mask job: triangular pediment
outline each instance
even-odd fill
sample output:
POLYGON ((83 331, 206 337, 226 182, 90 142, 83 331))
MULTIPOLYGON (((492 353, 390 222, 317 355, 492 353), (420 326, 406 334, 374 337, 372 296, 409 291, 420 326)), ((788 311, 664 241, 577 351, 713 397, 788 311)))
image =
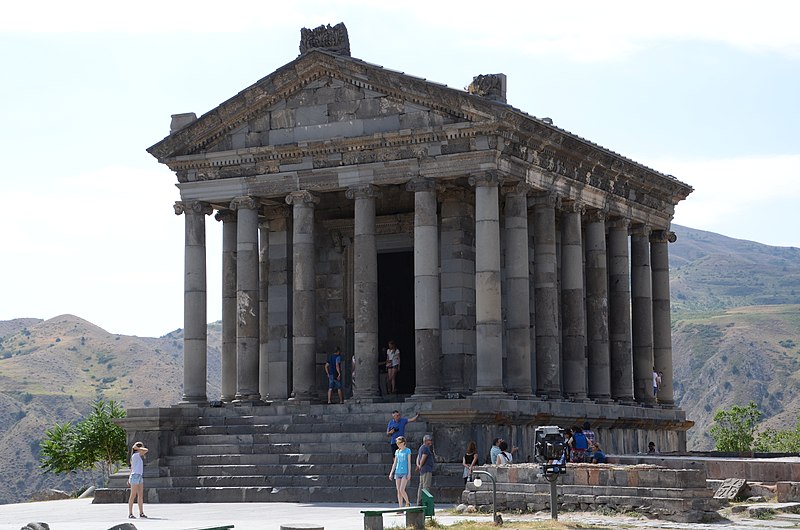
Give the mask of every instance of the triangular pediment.
POLYGON ((369 64, 359 60, 313 50, 274 72, 148 149, 150 153, 163 161, 175 157, 259 147, 275 147, 371 136, 378 134, 433 128, 461 122, 477 122, 491 119, 491 103, 465 92, 369 64))

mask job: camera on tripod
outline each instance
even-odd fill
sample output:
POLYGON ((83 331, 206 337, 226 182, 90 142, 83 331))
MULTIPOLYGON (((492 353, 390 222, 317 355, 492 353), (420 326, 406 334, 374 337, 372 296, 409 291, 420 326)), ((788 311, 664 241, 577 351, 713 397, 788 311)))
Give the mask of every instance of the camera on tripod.
POLYGON ((534 460, 540 464, 545 475, 557 475, 566 472, 566 457, 567 445, 564 436, 564 430, 556 426, 540 426, 535 429, 534 434, 534 460))

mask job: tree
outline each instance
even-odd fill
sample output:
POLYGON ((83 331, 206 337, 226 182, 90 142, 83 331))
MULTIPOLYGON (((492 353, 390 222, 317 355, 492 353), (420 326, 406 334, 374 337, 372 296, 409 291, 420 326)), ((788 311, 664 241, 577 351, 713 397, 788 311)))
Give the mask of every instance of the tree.
POLYGON ((800 416, 798 416, 798 420, 793 430, 792 429, 780 431, 772 428, 768 428, 758 434, 755 443, 755 449, 758 451, 769 452, 792 453, 796 453, 800 452, 800 416))
POLYGON ((108 402, 98 401, 93 404, 91 413, 83 420, 74 425, 70 423, 56 425, 45 432, 45 439, 41 442, 40 467, 46 471, 56 473, 68 473, 78 471, 89 471, 99 468, 106 480, 119 464, 125 462, 127 455, 127 441, 125 431, 112 420, 125 417, 125 410, 113 400, 108 402))
POLYGON ((710 434, 715 441, 717 450, 727 452, 743 452, 750 451, 753 445, 755 429, 762 414, 755 403, 752 401, 745 407, 735 405, 729 410, 720 409, 716 412, 713 419, 715 423, 710 430, 710 434))

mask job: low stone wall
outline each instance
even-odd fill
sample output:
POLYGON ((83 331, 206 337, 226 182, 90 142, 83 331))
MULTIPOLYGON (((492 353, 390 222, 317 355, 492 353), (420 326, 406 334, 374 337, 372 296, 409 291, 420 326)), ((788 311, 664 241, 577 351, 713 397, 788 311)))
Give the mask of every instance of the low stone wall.
MULTIPOLYGON (((634 511, 651 516, 675 521, 696 522, 712 520, 717 517, 716 512, 720 507, 720 502, 712 498, 713 492, 707 488, 704 474, 701 470, 683 469, 670 469, 647 465, 624 466, 605 464, 569 464, 565 475, 560 476, 557 483, 559 510, 595 510, 603 507, 620 511, 634 511)), ((481 468, 495 476, 497 483, 497 509, 531 512, 550 510, 550 485, 542 475, 539 466, 534 464, 520 464, 505 466, 485 466, 481 468)), ((480 490, 470 482, 462 495, 462 502, 490 511, 493 496, 491 481, 485 480, 480 490)))

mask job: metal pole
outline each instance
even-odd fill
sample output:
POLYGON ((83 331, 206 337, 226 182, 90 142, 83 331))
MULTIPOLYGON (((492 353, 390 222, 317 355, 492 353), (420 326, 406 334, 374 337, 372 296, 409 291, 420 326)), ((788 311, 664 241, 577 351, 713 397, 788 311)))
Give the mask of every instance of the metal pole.
POLYGON ((551 513, 551 519, 556 520, 558 519, 557 492, 557 483, 556 485, 557 478, 557 474, 554 480, 550 481, 551 513))
POLYGON ((490 473, 485 471, 477 470, 473 470, 473 475, 484 475, 488 477, 492 481, 493 489, 493 520, 492 518, 493 523, 497 523, 496 502, 496 480, 494 476, 490 473))

